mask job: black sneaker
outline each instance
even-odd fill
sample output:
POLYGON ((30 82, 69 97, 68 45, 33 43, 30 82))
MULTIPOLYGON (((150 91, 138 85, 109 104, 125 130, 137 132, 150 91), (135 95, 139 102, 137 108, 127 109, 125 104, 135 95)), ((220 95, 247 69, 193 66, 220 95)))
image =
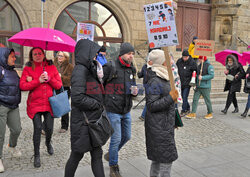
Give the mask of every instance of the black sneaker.
POLYGON ((186 115, 190 113, 190 110, 183 111, 183 109, 180 114, 181 117, 185 117, 186 115))

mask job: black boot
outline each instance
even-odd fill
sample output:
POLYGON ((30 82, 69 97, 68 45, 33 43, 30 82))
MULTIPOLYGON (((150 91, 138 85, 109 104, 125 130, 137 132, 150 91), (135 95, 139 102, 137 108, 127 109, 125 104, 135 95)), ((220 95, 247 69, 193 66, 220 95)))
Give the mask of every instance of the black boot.
POLYGON ((49 155, 53 155, 54 153, 53 147, 52 147, 51 143, 47 144, 46 142, 47 150, 47 151, 49 155))
POLYGON ((248 106, 247 108, 246 106, 245 110, 241 115, 242 117, 246 117, 249 110, 248 106))
POLYGON ((239 111, 238 107, 235 107, 235 110, 231 113, 238 113, 239 111))
POLYGON ((227 114, 227 112, 228 108, 223 109, 225 110, 221 110, 222 113, 227 114))
POLYGON ((41 165, 40 159, 40 155, 34 155, 34 166, 35 168, 39 168, 41 165))

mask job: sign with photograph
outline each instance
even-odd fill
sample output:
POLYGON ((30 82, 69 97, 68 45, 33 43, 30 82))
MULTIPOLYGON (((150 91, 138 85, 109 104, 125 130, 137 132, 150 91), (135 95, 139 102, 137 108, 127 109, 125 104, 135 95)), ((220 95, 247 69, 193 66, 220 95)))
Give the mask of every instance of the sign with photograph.
POLYGON ((172 1, 169 1, 165 2, 161 2, 152 4, 144 5, 144 12, 147 31, 149 43, 150 48, 162 47, 178 45, 178 39, 174 14, 173 2, 172 1))
POLYGON ((215 41, 211 40, 201 40, 197 39, 196 38, 195 43, 194 55, 207 56, 213 56, 214 49, 215 43, 215 41))
POLYGON ((92 41, 94 40, 94 26, 93 24, 83 23, 78 23, 77 26, 77 41, 81 39, 88 39, 92 41))

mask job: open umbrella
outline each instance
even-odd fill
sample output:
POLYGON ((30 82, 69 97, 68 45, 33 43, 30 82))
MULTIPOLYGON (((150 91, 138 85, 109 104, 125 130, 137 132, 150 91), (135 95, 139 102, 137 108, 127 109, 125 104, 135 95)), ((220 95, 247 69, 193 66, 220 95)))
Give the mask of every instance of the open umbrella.
POLYGON ((243 60, 247 62, 249 65, 250 63, 250 51, 246 51, 248 52, 243 52, 242 55, 243 60))
POLYGON ((13 42, 19 44, 23 46, 38 47, 40 47, 45 50, 61 51, 74 52, 74 50, 76 43, 73 39, 64 33, 60 31, 48 28, 31 28, 21 31, 10 38, 8 41, 13 42))
POLYGON ((246 65, 246 61, 242 59, 242 54, 239 53, 239 52, 231 50, 226 49, 226 50, 219 52, 215 54, 215 59, 216 61, 221 63, 221 64, 225 66, 226 59, 228 55, 232 54, 237 56, 238 58, 238 62, 242 64, 244 66, 246 65))

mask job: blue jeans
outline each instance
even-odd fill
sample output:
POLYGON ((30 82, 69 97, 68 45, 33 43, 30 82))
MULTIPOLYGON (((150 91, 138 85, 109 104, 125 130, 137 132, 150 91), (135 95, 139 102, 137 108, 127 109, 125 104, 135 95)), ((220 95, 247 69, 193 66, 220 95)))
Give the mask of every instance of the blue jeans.
POLYGON ((190 106, 188 102, 188 98, 190 90, 190 87, 182 89, 181 90, 181 94, 183 101, 182 107, 182 111, 185 111, 183 112, 188 111, 190 110, 190 106))
POLYGON ((130 112, 126 114, 123 115, 109 112, 107 112, 107 115, 109 119, 114 130, 114 132, 111 138, 109 149, 109 166, 117 165, 118 163, 118 152, 125 144, 131 137, 131 117, 130 112))
POLYGON ((146 111, 147 109, 145 104, 143 111, 141 115, 142 118, 145 119, 146 111))
POLYGON ((248 94, 248 95, 247 108, 250 108, 250 94, 248 94))

